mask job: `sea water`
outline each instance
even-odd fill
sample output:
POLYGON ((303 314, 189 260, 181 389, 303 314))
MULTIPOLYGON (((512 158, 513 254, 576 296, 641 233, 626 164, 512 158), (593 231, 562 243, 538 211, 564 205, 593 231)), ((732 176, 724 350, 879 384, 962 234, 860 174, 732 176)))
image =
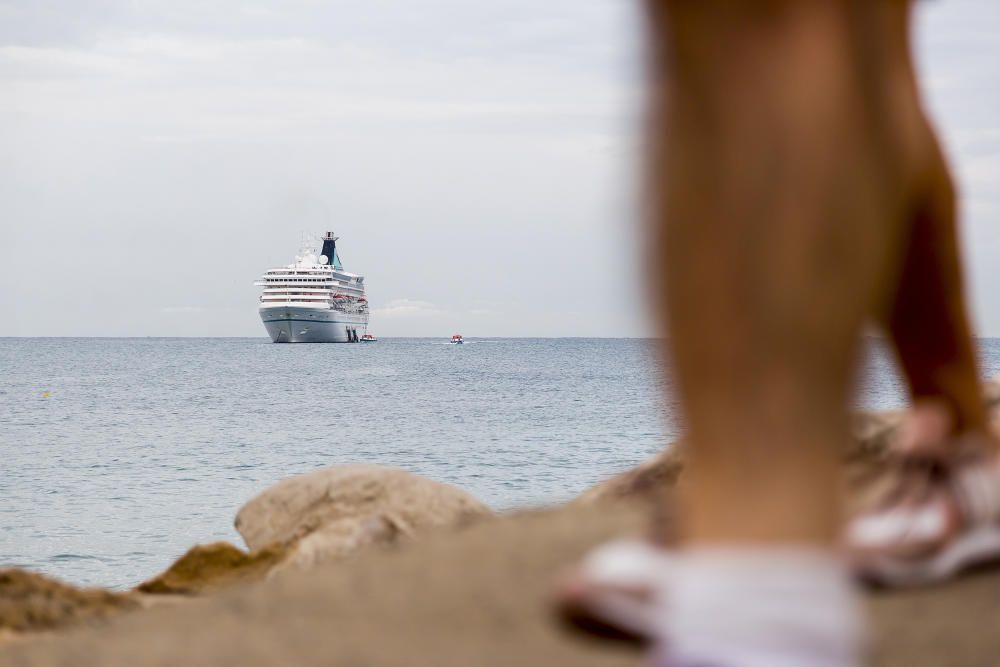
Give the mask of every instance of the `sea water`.
MULTIPOLYGON (((243 502, 282 478, 333 464, 363 462, 393 466, 459 486, 497 510, 557 503, 653 454, 679 434, 677 411, 653 341, 632 339, 470 339, 464 346, 433 339, 390 339, 355 345, 275 345, 264 339, 22 339, 0 339, 0 566, 24 566, 79 584, 129 587, 156 574, 193 544, 226 539, 241 544, 231 522, 243 502)), ((875 343, 866 356, 858 403, 871 408, 899 407, 906 401, 889 354, 875 343)), ((979 341, 985 376, 1000 372, 1000 339, 979 341)))

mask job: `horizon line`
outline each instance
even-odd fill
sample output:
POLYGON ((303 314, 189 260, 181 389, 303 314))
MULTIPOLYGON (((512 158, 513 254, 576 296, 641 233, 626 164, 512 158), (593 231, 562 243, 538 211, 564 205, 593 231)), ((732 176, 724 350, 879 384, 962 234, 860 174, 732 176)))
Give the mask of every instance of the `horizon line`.
MULTIPOLYGON (((148 339, 252 339, 271 340, 265 335, 205 335, 201 336, 193 335, 4 335, 0 334, 0 339, 148 339)), ((585 335, 514 336, 493 335, 463 335, 464 338, 481 338, 514 340, 535 339, 593 339, 616 340, 644 340, 665 339, 667 336, 649 335, 621 336, 585 335)), ((426 339, 449 338, 448 334, 440 335, 407 335, 379 336, 378 339, 426 339)), ((873 334, 861 334, 860 339, 888 340, 888 336, 873 334)), ((976 340, 983 339, 996 339, 1000 336, 992 336, 973 334, 972 338, 976 340)))

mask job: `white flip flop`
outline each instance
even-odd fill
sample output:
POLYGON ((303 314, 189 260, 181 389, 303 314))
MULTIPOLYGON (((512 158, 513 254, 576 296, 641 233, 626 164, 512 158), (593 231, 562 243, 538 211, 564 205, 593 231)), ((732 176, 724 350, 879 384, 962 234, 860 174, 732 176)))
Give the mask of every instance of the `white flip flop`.
POLYGON ((847 542, 863 555, 856 560, 856 570, 861 580, 888 587, 911 587, 935 584, 949 579, 974 566, 1000 560, 1000 474, 982 462, 959 464, 942 483, 955 499, 963 526, 957 534, 938 548, 916 556, 906 557, 893 552, 893 545, 927 538, 944 529, 947 518, 944 508, 931 506, 910 511, 901 509, 857 518, 850 523, 847 542), (885 553, 879 554, 879 545, 887 548, 885 553))
POLYGON ((577 629, 604 637, 647 644, 654 639, 658 623, 663 617, 662 607, 671 560, 667 551, 649 542, 637 539, 623 539, 604 544, 588 554, 576 569, 562 581, 556 592, 556 606, 562 618, 577 629))

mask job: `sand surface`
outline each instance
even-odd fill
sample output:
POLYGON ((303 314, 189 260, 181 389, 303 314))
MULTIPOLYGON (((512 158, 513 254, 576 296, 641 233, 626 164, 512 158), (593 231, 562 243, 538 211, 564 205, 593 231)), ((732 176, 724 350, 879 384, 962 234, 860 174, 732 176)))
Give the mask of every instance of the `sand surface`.
MULTIPOLYGON (((584 638, 559 626, 549 614, 546 597, 556 573, 602 539, 637 529, 643 520, 637 508, 614 505, 565 508, 485 522, 460 532, 435 535, 393 552, 364 552, 348 562, 235 589, 208 597, 122 615, 103 625, 0 643, 0 665, 98 665, 109 667, 156 665, 439 666, 500 665, 640 665, 641 655, 629 647, 584 638)), ((897 667, 974 667, 1000 664, 1000 569, 972 574, 944 587, 918 592, 873 595, 871 607, 877 642, 872 664, 897 667)))

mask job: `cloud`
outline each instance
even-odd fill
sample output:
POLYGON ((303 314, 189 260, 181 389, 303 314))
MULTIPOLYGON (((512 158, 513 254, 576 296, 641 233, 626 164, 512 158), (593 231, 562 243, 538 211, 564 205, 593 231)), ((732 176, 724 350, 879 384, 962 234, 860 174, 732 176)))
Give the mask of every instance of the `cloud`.
POLYGON ((159 308, 159 312, 167 314, 185 314, 206 312, 207 308, 202 306, 188 305, 183 305, 179 306, 167 306, 159 308))
MULTIPOLYGON (((510 335, 632 335, 647 332, 641 304, 635 205, 639 164, 642 39, 639 3, 622 0, 376 0, 276 1, 116 0, 0 0, 0 278, 0 309, 20 315, 0 321, 0 335, 75 335, 112 326, 96 304, 113 302, 122 316, 114 331, 153 335, 183 332, 187 319, 213 334, 261 335, 253 281, 266 266, 284 265, 294 256, 300 231, 335 229, 342 237, 347 268, 366 274, 377 332, 392 335, 471 333, 510 335), (73 318, 63 313, 64 278, 31 271, 39 247, 57 264, 92 266, 73 318), (121 281, 121 258, 139 255, 151 266, 168 268, 121 281), (601 278, 580 289, 581 258, 600 257, 601 278), (185 304, 192 293, 210 307, 168 305, 147 323, 144 303, 185 304), (316 203, 311 213, 288 203, 300 193, 316 203), (595 302, 615 310, 595 319, 595 302), (412 294, 417 284, 421 299, 384 297, 412 294)), ((958 172, 973 245, 986 246, 997 220, 1000 149, 998 145, 1000 3, 993 0, 918 3, 918 45, 922 80, 958 172)), ((970 268, 979 307, 1000 323, 1000 309, 990 297, 1000 288, 1000 276, 984 249, 970 268)))
POLYGON ((379 308, 373 309, 372 313, 374 317, 391 319, 394 318, 408 318, 444 315, 445 311, 439 308, 433 304, 425 301, 406 299, 393 299, 384 306, 379 308))

